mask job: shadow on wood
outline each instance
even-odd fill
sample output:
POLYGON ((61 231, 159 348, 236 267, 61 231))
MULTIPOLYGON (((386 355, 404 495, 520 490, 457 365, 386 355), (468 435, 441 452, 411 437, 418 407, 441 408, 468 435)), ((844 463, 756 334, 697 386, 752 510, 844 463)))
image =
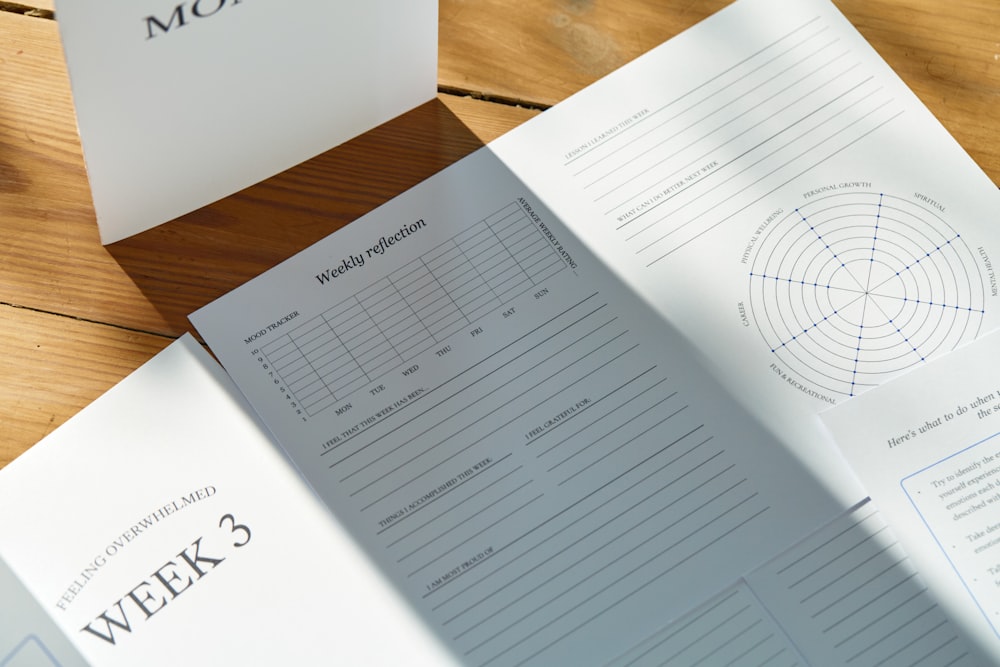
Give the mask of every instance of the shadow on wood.
POLYGON ((319 240, 483 145, 479 139, 437 98, 361 136, 278 175, 206 207, 106 248, 164 319, 173 335, 191 329, 186 315, 319 240))

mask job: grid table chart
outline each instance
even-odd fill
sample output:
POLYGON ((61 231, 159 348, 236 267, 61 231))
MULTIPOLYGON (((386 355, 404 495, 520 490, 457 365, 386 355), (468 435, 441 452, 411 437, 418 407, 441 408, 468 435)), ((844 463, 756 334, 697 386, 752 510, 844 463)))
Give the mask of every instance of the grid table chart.
POLYGON ((432 347, 513 298, 566 268, 563 260, 515 202, 510 204, 407 264, 261 348, 266 359, 308 415, 313 416, 378 377, 432 347))

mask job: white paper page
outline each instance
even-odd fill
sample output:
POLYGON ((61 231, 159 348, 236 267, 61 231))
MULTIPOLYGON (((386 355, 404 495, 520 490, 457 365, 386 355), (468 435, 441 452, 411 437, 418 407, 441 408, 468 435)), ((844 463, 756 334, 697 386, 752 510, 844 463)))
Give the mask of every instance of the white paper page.
POLYGON ((791 667, 799 665, 869 667, 952 667, 994 664, 998 656, 974 641, 948 616, 870 499, 843 514, 709 602, 668 625, 610 663, 606 667, 698 666, 757 667, 764 665, 791 667))
POLYGON ((494 142, 491 147, 577 235, 702 351, 720 378, 850 505, 864 496, 834 452, 816 417, 817 412, 997 326, 996 281, 990 261, 1000 253, 1000 196, 993 185, 828 0, 741 0, 494 142))
POLYGON ((713 667, 758 667, 765 664, 771 667, 795 667, 809 664, 801 655, 795 645, 756 598, 743 581, 644 641, 610 663, 605 667, 713 667))
MULTIPOLYGON (((27 590, 89 663, 96 666, 257 665, 443 665, 453 659, 369 562, 292 469, 216 362, 188 335, 164 351, 0 472, 0 553, 27 590)), ((31 614, 31 608, 16 607, 12 613, 31 614)))
POLYGON ((1000 653, 985 651, 967 632, 961 616, 954 616, 933 590, 929 590, 920 564, 888 525, 873 501, 868 501, 818 531, 802 543, 746 578, 751 589, 777 622, 796 643, 811 665, 850 665, 855 667, 964 666, 994 664, 1000 653))
POLYGON ((0 558, 0 667, 87 667, 87 664, 43 609, 40 603, 34 599, 16 576, 0 558))
POLYGON ((213 202, 327 150, 434 97, 437 72, 437 3, 432 0, 367 0, 363 2, 298 1, 294 5, 246 0, 209 0, 158 2, 151 0, 57 0, 56 7, 91 190, 103 244, 114 242, 213 202))
POLYGON ((1000 660, 1000 446, 1000 382, 996 381, 1000 360, 1000 335, 992 334, 822 415, 843 451, 928 580, 928 584, 1000 660))
POLYGON ((483 149, 194 314, 192 320, 322 498, 461 656, 473 665, 596 664, 616 657, 840 512, 838 504, 704 373, 675 332, 609 274, 487 149, 483 149))

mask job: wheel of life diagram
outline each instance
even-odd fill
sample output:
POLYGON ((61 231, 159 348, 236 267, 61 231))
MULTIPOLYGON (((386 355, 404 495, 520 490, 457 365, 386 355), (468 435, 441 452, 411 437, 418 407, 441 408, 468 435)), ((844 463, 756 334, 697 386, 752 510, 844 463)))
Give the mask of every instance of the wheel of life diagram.
POLYGON ((883 193, 850 191, 818 196, 792 211, 785 211, 758 233, 749 276, 749 314, 779 366, 821 391, 837 396, 853 396, 903 370, 978 336, 983 321, 986 291, 975 256, 938 208, 926 203, 883 193))

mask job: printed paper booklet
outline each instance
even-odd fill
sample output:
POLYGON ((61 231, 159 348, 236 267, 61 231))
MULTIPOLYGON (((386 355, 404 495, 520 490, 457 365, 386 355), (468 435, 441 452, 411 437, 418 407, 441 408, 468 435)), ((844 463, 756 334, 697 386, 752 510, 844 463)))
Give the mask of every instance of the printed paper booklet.
MULTIPOLYGON (((311 490, 400 598, 388 604, 414 610, 431 637, 467 665, 976 665, 1000 660, 1000 644, 968 630, 936 597, 825 430, 819 413, 994 329, 999 319, 991 256, 1000 246, 998 190, 828 0, 742 0, 190 316, 194 324, 311 490)), ((0 543, 0 555, 33 593, 45 576, 25 576, 27 555, 15 560, 0 543)), ((78 629, 110 608, 120 596, 81 609, 78 629)), ((57 621, 54 595, 39 598, 57 621)), ((253 525, 230 510, 236 525, 253 525)))
MULTIPOLYGON (((974 655, 939 614, 820 420, 820 412, 995 328, 1000 318, 991 258, 1000 246, 1000 193, 829 1, 741 0, 336 233, 192 315, 192 321, 316 492, 461 658, 473 665, 605 664, 652 642, 658 647, 638 660, 665 661, 659 640, 709 608, 700 606, 745 586, 767 610, 746 625, 719 622, 728 632, 777 622, 783 650, 813 664, 958 664, 974 655), (828 525, 836 516, 869 538, 862 546, 821 548, 823 569, 768 568, 794 545, 842 534, 828 525), (851 585, 832 571, 842 565, 858 579, 851 585)), ((713 659, 726 665, 742 643, 715 640, 713 659)))

